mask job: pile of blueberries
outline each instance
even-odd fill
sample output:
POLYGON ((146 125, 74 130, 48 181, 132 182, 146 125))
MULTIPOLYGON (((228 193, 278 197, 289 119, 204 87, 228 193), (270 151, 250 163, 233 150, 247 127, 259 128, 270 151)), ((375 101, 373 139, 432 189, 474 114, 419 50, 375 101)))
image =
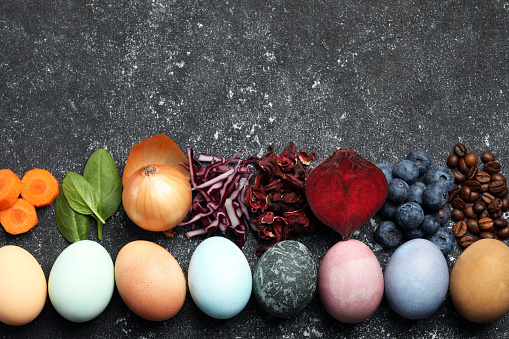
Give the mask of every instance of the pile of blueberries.
POLYGON ((422 149, 412 151, 405 159, 397 162, 392 167, 384 163, 378 163, 377 165, 385 175, 389 185, 387 199, 378 213, 383 219, 375 231, 374 236, 377 242, 386 249, 396 248, 404 241, 419 238, 425 238, 436 244, 445 255, 451 252, 455 243, 455 238, 451 230, 445 226, 451 215, 451 211, 448 205, 449 192, 454 188, 455 177, 449 169, 439 166, 431 168, 432 160, 431 155, 422 149))

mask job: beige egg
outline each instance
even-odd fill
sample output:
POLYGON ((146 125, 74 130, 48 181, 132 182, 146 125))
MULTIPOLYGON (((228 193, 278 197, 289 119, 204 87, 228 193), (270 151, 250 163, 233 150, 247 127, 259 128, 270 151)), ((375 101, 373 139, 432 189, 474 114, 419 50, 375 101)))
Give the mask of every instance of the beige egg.
POLYGON ((17 326, 27 324, 36 318, 41 312, 45 304, 47 295, 47 282, 43 270, 35 258, 26 250, 17 246, 10 245, 0 248, 0 321, 6 324, 17 326))
POLYGON ((129 309, 142 318, 153 321, 163 321, 171 318, 179 312, 183 305, 186 297, 186 281, 182 269, 174 257, 164 248, 150 241, 136 240, 125 245, 118 253, 115 264, 115 280, 118 291, 122 299, 129 309))
POLYGON ((451 272, 450 279, 450 293, 453 304, 459 313, 468 320, 477 323, 488 323, 501 317, 509 311, 509 247, 499 240, 489 239, 482 239, 467 247, 457 260, 451 272))

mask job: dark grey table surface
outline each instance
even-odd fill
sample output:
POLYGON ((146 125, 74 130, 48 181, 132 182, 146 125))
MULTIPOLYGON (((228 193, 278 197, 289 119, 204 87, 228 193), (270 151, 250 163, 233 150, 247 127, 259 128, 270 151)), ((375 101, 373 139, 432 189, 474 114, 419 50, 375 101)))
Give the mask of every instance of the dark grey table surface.
MULTIPOLYGON (((242 148, 242 155, 262 155, 271 143, 279 154, 292 139, 301 151, 318 152, 317 162, 329 156, 335 148, 355 148, 362 156, 374 162, 394 163, 418 147, 431 152, 435 165, 443 165, 454 144, 462 141, 472 152, 492 151, 502 164, 502 173, 509 173, 509 154, 507 132, 509 125, 509 3, 505 1, 372 1, 290 0, 255 1, 87 0, 46 1, 1 1, 0 6, 0 168, 9 168, 19 175, 37 166, 49 170, 60 182, 68 171, 82 172, 87 158, 100 146, 111 152, 121 173, 132 145, 159 132, 170 136, 182 148, 227 157, 242 148)), ((491 324, 475 325, 461 318, 447 298, 436 313, 420 321, 405 320, 393 312, 384 300, 373 317, 357 325, 340 324, 326 313, 317 295, 306 309, 291 319, 275 319, 263 313, 252 299, 239 315, 229 320, 215 320, 202 314, 188 295, 183 308, 173 319, 159 323, 146 321, 129 312, 116 291, 107 309, 95 320, 80 324, 68 322, 55 311, 48 300, 39 318, 21 328, 0 324, 0 337, 18 337, 263 338, 368 338, 423 337, 429 338, 508 337, 509 323, 507 316, 491 324)), ((114 259, 122 246, 135 239, 151 240, 170 250, 187 274, 190 255, 203 238, 187 239, 181 229, 174 239, 142 230, 129 221, 122 207, 105 225, 103 245, 114 259)), ((27 249, 38 259, 47 277, 57 256, 69 243, 58 233, 53 205, 38 210, 39 225, 27 234, 13 237, 0 229, 0 245, 15 244, 27 249)), ((298 237, 311 251, 318 264, 339 236, 322 225, 317 234, 298 237)), ((376 216, 353 236, 371 247, 384 269, 391 254, 373 242, 376 216)), ((243 250, 253 270, 258 259, 254 250, 262 243, 251 233, 243 250)), ((460 253, 458 248, 447 259, 451 268, 460 253)), ((89 239, 98 241, 94 226, 89 239)))

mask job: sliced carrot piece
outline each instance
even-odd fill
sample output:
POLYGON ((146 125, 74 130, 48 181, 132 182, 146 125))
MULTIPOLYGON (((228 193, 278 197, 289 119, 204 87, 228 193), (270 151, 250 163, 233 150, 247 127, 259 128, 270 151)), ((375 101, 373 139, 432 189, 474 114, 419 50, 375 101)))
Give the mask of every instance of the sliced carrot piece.
POLYGON ((190 176, 189 171, 184 167, 178 164, 179 162, 188 163, 186 155, 182 152, 175 142, 164 134, 159 134, 144 140, 133 146, 129 154, 124 170, 122 180, 122 184, 125 185, 130 176, 140 168, 152 164, 164 164, 175 168, 185 175, 189 180, 190 176))
POLYGON ((14 204, 10 207, 6 209, 0 211, 0 222, 6 232, 15 235, 28 232, 30 230, 38 223, 38 220, 35 207, 33 205, 22 198, 18 198, 14 204))
POLYGON ((27 201, 36 207, 41 207, 50 205, 58 195, 59 191, 59 185, 57 180, 47 170, 36 168, 25 173, 25 174, 21 180, 21 196, 27 201))
POLYGON ((19 197, 21 190, 21 181, 17 175, 9 169, 0 169, 0 210, 6 209, 14 204, 19 197))

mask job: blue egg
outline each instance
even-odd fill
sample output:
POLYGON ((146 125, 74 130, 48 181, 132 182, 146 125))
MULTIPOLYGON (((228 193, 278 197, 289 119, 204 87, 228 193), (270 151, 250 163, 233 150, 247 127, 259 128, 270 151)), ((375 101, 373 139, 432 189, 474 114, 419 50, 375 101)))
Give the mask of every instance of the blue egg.
POLYGON ((385 296, 391 308, 402 317, 415 320, 424 318, 432 314, 440 307, 446 296, 449 284, 449 269, 445 258, 440 249, 431 241, 423 239, 413 239, 398 247, 389 260, 384 273, 384 282, 385 296))
POLYGON ((242 311, 250 299, 252 288, 252 274, 247 260, 242 251, 232 241, 220 236, 214 236, 205 240, 197 246, 190 260, 188 272, 188 284, 191 297, 200 310, 211 317, 218 319, 230 319, 242 311))

